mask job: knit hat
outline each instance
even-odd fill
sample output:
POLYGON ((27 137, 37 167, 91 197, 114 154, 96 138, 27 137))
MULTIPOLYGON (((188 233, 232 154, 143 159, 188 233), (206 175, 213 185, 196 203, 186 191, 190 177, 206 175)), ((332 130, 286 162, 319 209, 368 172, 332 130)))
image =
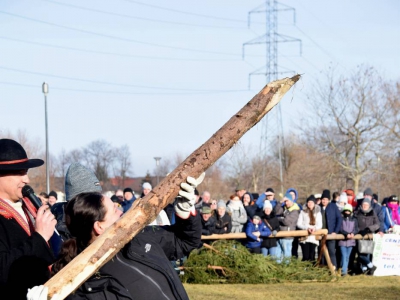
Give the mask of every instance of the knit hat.
POLYGON ((359 200, 364 199, 364 195, 361 191, 359 194, 358 192, 356 199, 359 200))
POLYGON ((394 201, 399 202, 399 198, 395 195, 391 195, 388 200, 388 202, 394 201))
POLYGON ((151 184, 147 182, 144 182, 142 186, 143 189, 147 189, 151 190, 152 188, 151 184))
POLYGON ((368 187, 364 192, 364 196, 367 195, 371 196, 372 198, 373 194, 371 188, 368 187))
POLYGON ((269 200, 265 200, 267 201, 264 201, 263 210, 264 210, 268 208, 272 210, 272 205, 270 201, 269 200))
POLYGON ((307 202, 311 201, 315 203, 316 201, 316 199, 314 195, 310 195, 307 199, 307 202))
POLYGON ((293 203, 293 198, 291 194, 290 193, 286 193, 284 196, 283 201, 288 200, 292 201, 293 203))
POLYGON ((314 197, 317 199, 321 199, 321 194, 317 193, 318 194, 314 194, 314 197))
POLYGON ((66 174, 65 185, 66 201, 70 200, 80 193, 89 192, 97 192, 102 193, 102 188, 99 181, 93 172, 85 167, 79 163, 72 163, 68 169, 66 174))
POLYGON ((256 215, 254 215, 253 217, 253 221, 254 219, 261 220, 260 216, 256 215))
POLYGON ((343 207, 342 211, 345 212, 343 211, 348 211, 352 212, 353 210, 353 208, 351 204, 347 204, 343 207))
POLYGON ((211 208, 208 206, 203 206, 201 209, 201 213, 204 214, 211 214, 211 208))
POLYGON ((343 192, 340 194, 339 203, 346 203, 347 205, 348 201, 348 200, 346 192, 343 192))
POLYGON ((267 188, 266 190, 266 194, 267 196, 270 195, 274 195, 275 194, 273 189, 271 188, 267 188))
POLYGON ((345 191, 348 196, 355 196, 354 191, 352 189, 348 189, 345 191))
POLYGON ((330 200, 331 198, 331 194, 329 190, 325 189, 326 190, 323 190, 321 197, 321 199, 326 198, 330 200))
POLYGON ((362 204, 367 203, 368 203, 370 207, 371 205, 371 200, 368 198, 364 198, 362 202, 362 204))
POLYGON ((55 191, 51 191, 48 196, 50 197, 51 196, 56 197, 54 198, 58 199, 58 196, 56 192, 55 191))
POLYGON ((128 187, 123 190, 124 195, 126 192, 130 192, 130 193, 134 194, 133 190, 130 188, 128 187))
POLYGON ((236 187, 235 191, 236 189, 236 191, 245 190, 244 186, 240 184, 236 187))
POLYGON ((226 209, 226 204, 224 200, 219 200, 217 204, 217 209, 221 207, 222 207, 226 209))

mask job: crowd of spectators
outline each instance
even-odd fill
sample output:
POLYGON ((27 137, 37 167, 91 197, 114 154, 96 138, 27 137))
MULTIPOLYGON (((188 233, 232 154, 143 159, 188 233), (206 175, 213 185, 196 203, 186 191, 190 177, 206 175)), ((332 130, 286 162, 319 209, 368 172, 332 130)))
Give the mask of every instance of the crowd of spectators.
MULTIPOLYGON (((371 254, 359 253, 354 238, 357 233, 364 237, 370 233, 377 233, 381 235, 391 232, 394 225, 400 225, 400 217, 399 198, 395 195, 385 198, 380 204, 377 195, 372 193, 371 187, 356 196, 353 190, 349 189, 339 192, 332 193, 327 189, 323 190, 321 194, 314 194, 309 196, 303 205, 298 202, 299 196, 297 190, 293 188, 288 189, 281 199, 276 198, 273 188, 267 188, 265 192, 260 195, 248 192, 242 187, 238 187, 235 192, 230 196, 228 201, 221 200, 217 201, 213 199, 208 191, 203 192, 197 203, 196 207, 202 218, 202 235, 237 233, 245 233, 246 241, 241 240, 251 253, 261 253, 265 256, 270 256, 280 263, 292 257, 298 257, 298 249, 300 247, 303 261, 316 262, 316 256, 321 250, 320 242, 312 233, 320 229, 327 229, 329 235, 344 234, 344 240, 327 240, 326 245, 330 260, 335 269, 340 269, 342 275, 362 273, 372 275, 376 268, 372 263, 371 254), (297 238, 288 236, 280 238, 275 237, 279 231, 293 231, 296 230, 308 230, 309 236, 297 238)), ((322 254, 321 264, 328 264, 322 254)))

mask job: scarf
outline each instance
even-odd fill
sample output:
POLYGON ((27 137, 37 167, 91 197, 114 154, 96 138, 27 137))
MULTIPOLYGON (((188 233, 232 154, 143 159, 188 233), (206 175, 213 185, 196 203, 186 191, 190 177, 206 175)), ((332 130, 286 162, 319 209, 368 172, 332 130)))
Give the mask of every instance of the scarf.
POLYGON ((240 201, 233 201, 231 200, 228 205, 230 209, 235 210, 240 210, 241 207, 244 208, 242 202, 240 201))
POLYGON ((22 208, 25 218, 10 204, 6 201, 0 198, 0 215, 8 219, 15 219, 18 223, 25 231, 29 236, 35 231, 34 226, 34 219, 36 216, 36 209, 32 204, 29 199, 25 198, 22 199, 22 208))
POLYGON ((388 203, 387 206, 391 209, 392 213, 392 218, 395 224, 400 225, 400 216, 398 211, 399 205, 398 203, 388 203))

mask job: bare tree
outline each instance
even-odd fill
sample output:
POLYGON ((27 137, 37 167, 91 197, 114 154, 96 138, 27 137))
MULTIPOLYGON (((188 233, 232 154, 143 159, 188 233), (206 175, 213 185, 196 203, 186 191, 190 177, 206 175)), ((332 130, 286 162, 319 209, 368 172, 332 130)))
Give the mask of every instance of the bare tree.
POLYGON ((120 178, 119 187, 124 187, 125 185, 125 181, 127 176, 132 173, 131 168, 132 165, 131 160, 131 154, 128 145, 124 145, 119 148, 115 149, 114 174, 116 176, 120 178))
POLYGON ((314 144, 320 152, 331 155, 335 162, 346 176, 354 182, 354 191, 358 191, 361 180, 371 172, 375 170, 374 160, 382 148, 382 137, 387 133, 381 123, 382 118, 387 114, 388 108, 385 104, 387 96, 383 80, 373 68, 360 66, 352 76, 336 78, 334 68, 327 72, 327 77, 325 82, 317 84, 310 96, 312 116, 309 116, 305 132, 309 142, 314 144))
POLYGON ((111 145, 111 144, 104 140, 96 140, 98 141, 91 142, 88 146, 83 149, 83 158, 86 162, 87 166, 91 168, 95 173, 97 177, 100 181, 104 183, 108 181, 109 177, 109 173, 113 163, 116 157, 116 153, 115 149, 111 145))

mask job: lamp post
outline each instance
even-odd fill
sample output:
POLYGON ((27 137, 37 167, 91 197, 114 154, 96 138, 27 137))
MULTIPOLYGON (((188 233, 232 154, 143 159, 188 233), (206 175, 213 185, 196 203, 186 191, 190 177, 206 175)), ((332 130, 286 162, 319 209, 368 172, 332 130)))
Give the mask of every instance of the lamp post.
POLYGON ((378 199, 380 196, 380 158, 378 155, 377 159, 378 171, 378 190, 377 188, 378 195, 378 199))
POLYGON ((47 195, 50 191, 49 176, 49 155, 48 136, 48 127, 47 108, 47 95, 49 91, 49 89, 48 84, 44 82, 42 85, 42 91, 44 95, 45 111, 45 126, 46 146, 46 187, 47 195))
POLYGON ((161 159, 161 157, 154 157, 155 161, 156 161, 156 165, 157 179, 157 186, 159 183, 159 163, 161 159))

